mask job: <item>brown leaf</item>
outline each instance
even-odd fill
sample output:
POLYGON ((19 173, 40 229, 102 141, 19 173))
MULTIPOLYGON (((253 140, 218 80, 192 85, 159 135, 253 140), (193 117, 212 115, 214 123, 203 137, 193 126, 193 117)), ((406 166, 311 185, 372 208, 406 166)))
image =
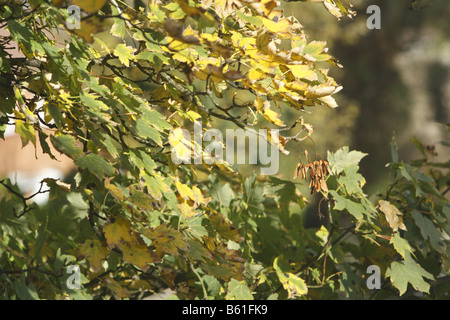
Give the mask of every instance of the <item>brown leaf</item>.
POLYGON ((384 213, 387 221, 389 225, 395 233, 399 228, 406 231, 406 227, 403 222, 402 213, 394 206, 387 201, 383 200, 380 200, 379 203, 380 210, 384 213))

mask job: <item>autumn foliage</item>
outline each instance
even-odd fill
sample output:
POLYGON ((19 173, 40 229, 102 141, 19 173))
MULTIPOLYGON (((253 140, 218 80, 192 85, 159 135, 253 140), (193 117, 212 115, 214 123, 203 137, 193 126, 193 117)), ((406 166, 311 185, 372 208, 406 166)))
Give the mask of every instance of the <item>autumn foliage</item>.
MULTIPOLYGON (((0 180, 0 297, 10 299, 110 299, 139 299, 169 287, 178 299, 268 299, 387 298, 423 292, 422 297, 440 297, 448 287, 448 241, 450 206, 446 197, 449 163, 434 163, 422 147, 422 158, 409 164, 399 160, 393 138, 390 182, 385 193, 371 198, 363 190, 366 180, 357 170, 366 154, 343 147, 324 156, 300 157, 293 181, 273 176, 244 175, 227 163, 175 165, 171 158, 171 147, 178 142, 174 133, 181 128, 192 130, 195 121, 201 121, 205 130, 219 124, 239 128, 278 128, 282 134, 277 141, 268 135, 267 142, 285 155, 289 143, 304 149, 302 142, 320 133, 302 118, 284 119, 282 111, 290 108, 307 113, 326 106, 332 113, 337 104, 333 95, 343 88, 329 75, 329 69, 342 67, 328 51, 325 42, 309 40, 301 23, 281 10, 274 0, 200 0, 148 1, 133 8, 119 0, 0 1, 0 24, 9 34, 0 38, 0 135, 12 123, 24 144, 31 143, 53 157, 50 146, 73 160, 78 170, 64 181, 48 178, 41 183, 49 190, 49 202, 44 206, 33 206, 8 179, 0 180), (307 185, 320 202, 318 213, 324 223, 314 228, 304 228, 301 212, 311 204, 310 195, 299 192, 298 184, 307 185), (368 265, 377 265, 381 268, 383 287, 376 292, 366 286, 368 265), (82 273, 81 289, 66 288, 67 266, 78 265, 82 273), (81 8, 80 29, 68 29, 69 4, 81 8), (7 48, 15 45, 24 57, 13 57, 7 48)), ((325 8, 338 18, 353 17, 348 1, 324 0, 325 8)))

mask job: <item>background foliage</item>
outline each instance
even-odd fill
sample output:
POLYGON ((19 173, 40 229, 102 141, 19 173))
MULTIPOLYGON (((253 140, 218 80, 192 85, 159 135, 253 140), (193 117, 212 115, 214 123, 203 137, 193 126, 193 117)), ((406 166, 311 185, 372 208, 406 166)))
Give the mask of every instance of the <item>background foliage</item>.
MULTIPOLYGON (((2 135, 8 123, 14 125, 24 144, 31 143, 53 157, 50 146, 73 160, 78 170, 64 181, 47 178, 38 193, 49 193, 49 202, 42 206, 32 205, 33 195, 24 195, 7 179, 1 180, 0 231, 0 293, 3 299, 140 299, 167 287, 174 290, 178 299, 221 299, 440 298, 448 297, 448 241, 450 210, 447 195, 449 184, 449 161, 436 161, 433 148, 417 139, 413 141, 419 152, 419 159, 406 162, 399 155, 395 136, 390 142, 391 158, 385 170, 389 179, 386 190, 369 197, 363 189, 366 183, 359 166, 371 155, 340 145, 322 155, 306 141, 315 141, 313 115, 324 106, 337 111, 334 95, 342 89, 327 69, 343 67, 329 54, 326 42, 310 40, 295 17, 286 17, 274 1, 161 1, 139 2, 133 7, 119 1, 72 1, 82 9, 81 29, 67 29, 69 2, 55 1, 0 1, 0 23, 10 34, 1 38, 0 57, 1 86, 0 127, 2 135), (283 136, 277 142, 270 135, 266 139, 284 155, 295 145, 298 164, 293 178, 245 174, 223 162, 210 165, 174 165, 170 148, 192 146, 194 142, 181 139, 176 130, 192 128, 195 120, 202 121, 203 127, 280 128, 283 136), (379 265, 383 277, 382 290, 370 290, 366 285, 368 265, 379 265), (74 291, 66 287, 67 266, 81 266, 82 288, 74 291), (306 208, 314 212, 319 224, 305 225, 306 208), (7 49, 16 44, 24 58, 13 57, 7 49), (108 30, 111 39, 100 38, 101 30, 108 30)), ((354 15, 347 1, 325 0, 325 8, 339 19, 354 15)))

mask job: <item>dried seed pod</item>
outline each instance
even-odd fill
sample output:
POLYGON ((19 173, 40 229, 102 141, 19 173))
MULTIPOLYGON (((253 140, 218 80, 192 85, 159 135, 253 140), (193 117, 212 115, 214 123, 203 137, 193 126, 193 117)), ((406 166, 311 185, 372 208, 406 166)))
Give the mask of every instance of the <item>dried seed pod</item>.
POLYGON ((323 191, 328 193, 328 188, 325 180, 322 179, 320 182, 321 190, 323 190, 323 191))
POLYGON ((295 170, 294 171, 293 179, 295 180, 297 178, 301 168, 301 165, 302 164, 298 163, 295 170))

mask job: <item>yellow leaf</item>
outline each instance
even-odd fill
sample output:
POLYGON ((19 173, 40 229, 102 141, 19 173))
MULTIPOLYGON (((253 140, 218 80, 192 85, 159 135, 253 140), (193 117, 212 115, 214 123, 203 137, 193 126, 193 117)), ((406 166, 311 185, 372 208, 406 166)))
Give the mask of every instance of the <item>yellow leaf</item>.
POLYGON ((191 157, 192 143, 190 139, 190 135, 189 132, 181 128, 176 128, 170 131, 168 139, 170 144, 172 148, 172 155, 175 155, 177 160, 181 162, 190 162, 191 157))
POLYGON ((117 247, 122 242, 131 243, 129 242, 134 242, 134 238, 132 234, 130 222, 122 218, 113 219, 103 227, 103 231, 108 245, 111 248, 117 247))
POLYGON ((71 0, 72 4, 78 6, 86 12, 90 14, 95 12, 99 10, 104 6, 107 1, 108 0, 71 0))
POLYGON ((284 122, 278 118, 280 115, 274 111, 270 109, 270 102, 266 100, 266 101, 263 102, 260 97, 257 97, 255 101, 255 106, 258 111, 259 112, 263 115, 265 119, 278 126, 284 126, 284 122))
POLYGON ((267 18, 263 18, 263 22, 265 27, 271 32, 272 32, 278 35, 283 33, 287 33, 291 31, 290 30, 292 23, 291 21, 284 17, 276 22, 268 19, 267 18))
POLYGON ((152 251, 144 244, 137 242, 130 243, 121 243, 119 248, 122 252, 123 257, 124 261, 125 261, 138 267, 145 272, 150 268, 149 263, 160 262, 160 258, 156 253, 152 251))
POLYGON ((191 6, 188 4, 189 2, 185 0, 175 0, 175 1, 188 16, 201 16, 206 10, 200 7, 195 7, 191 6))
POLYGON ((155 251, 160 257, 165 253, 171 254, 176 256, 179 254, 179 250, 187 250, 188 247, 186 242, 184 240, 183 234, 177 230, 169 228, 164 225, 160 225, 154 229, 147 229, 142 232, 142 236, 143 235, 152 241, 152 246, 156 247, 155 251))
POLYGON ((111 194, 116 200, 121 201, 125 200, 125 197, 123 193, 120 189, 120 188, 115 185, 110 183, 110 182, 112 178, 109 178, 105 180, 105 188, 109 190, 111 194))
POLYGON ((187 114, 191 119, 196 120, 202 117, 200 116, 202 115, 200 115, 196 112, 192 110, 189 110, 187 113, 187 114))
POLYGON ((196 215, 198 212, 195 211, 197 205, 195 204, 190 205, 187 200, 184 200, 180 203, 178 203, 178 207, 183 216, 187 219, 188 219, 196 215))
POLYGON ((95 273, 99 271, 102 267, 103 261, 108 257, 109 251, 102 241, 96 240, 86 240, 79 248, 79 254, 85 258, 89 261, 90 266, 95 273))
POLYGON ((187 200, 193 197, 193 193, 191 189, 185 184, 183 184, 179 181, 175 181, 175 185, 181 197, 187 200))
POLYGON ((304 78, 312 81, 317 80, 317 74, 312 70, 309 69, 311 68, 307 65, 288 65, 287 67, 289 68, 294 76, 299 79, 304 78))

